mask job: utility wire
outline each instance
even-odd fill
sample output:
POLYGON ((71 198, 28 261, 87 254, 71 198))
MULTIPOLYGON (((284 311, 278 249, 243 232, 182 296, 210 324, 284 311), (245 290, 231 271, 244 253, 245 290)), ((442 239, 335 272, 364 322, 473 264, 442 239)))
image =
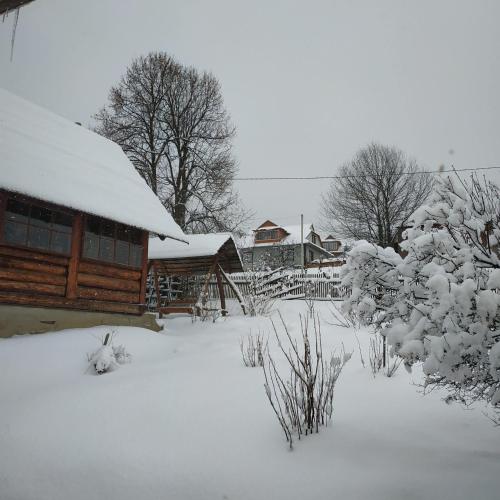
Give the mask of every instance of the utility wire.
MULTIPOLYGON (((360 178, 371 177, 368 175, 355 175, 349 176, 315 176, 293 177, 237 177, 232 180, 237 181, 253 181, 276 180, 320 180, 331 179, 354 178, 360 178)), ((432 171, 403 172, 401 175, 409 175, 434 174, 450 172, 480 171, 485 170, 499 169, 500 166, 493 166, 489 167, 468 168, 462 169, 452 169, 432 171)))

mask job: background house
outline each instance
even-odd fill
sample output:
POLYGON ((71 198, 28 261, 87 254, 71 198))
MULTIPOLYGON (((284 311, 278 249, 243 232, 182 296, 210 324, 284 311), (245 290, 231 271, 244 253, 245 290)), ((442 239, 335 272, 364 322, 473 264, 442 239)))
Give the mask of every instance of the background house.
MULTIPOLYGON (((246 270, 275 269, 281 267, 302 267, 301 225, 283 226, 278 225, 268 220, 240 240, 239 245, 243 263, 246 270)), ((321 237, 316 231, 313 224, 303 224, 304 250, 304 262, 305 266, 314 261, 320 261, 332 258, 333 254, 326 250, 322 245, 321 237)))
POLYGON ((141 324, 140 318, 145 308, 145 301, 149 232, 169 238, 184 239, 184 234, 141 177, 118 145, 88 130, 31 103, 0 89, 0 336, 95 324, 141 324))

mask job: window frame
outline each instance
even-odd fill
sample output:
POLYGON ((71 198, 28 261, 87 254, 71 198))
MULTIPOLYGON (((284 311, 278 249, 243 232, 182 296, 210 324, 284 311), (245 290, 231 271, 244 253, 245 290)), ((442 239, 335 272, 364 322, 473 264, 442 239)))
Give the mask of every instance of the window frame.
MULTIPOLYGON (((135 271, 141 271, 144 264, 144 254, 147 250, 145 243, 144 230, 102 217, 85 213, 83 217, 81 240, 80 260, 86 262, 104 265, 109 265, 135 271), (99 238, 98 257, 90 257, 85 255, 85 238, 87 231, 87 221, 91 218, 99 220, 99 223, 103 222, 113 224, 113 260, 106 260, 99 258, 100 240, 102 238, 109 238, 101 234, 96 236, 99 238), (118 241, 124 241, 116 238, 119 226, 123 226, 129 230, 137 230, 140 234, 140 242, 138 245, 142 250, 140 261, 138 265, 124 264, 116 261, 116 250, 118 241)), ((128 240, 129 252, 129 263, 130 261, 130 249, 131 245, 137 245, 128 240)), ((101 224, 99 227, 99 232, 101 233, 101 224)))
MULTIPOLYGON (((76 212, 73 210, 59 205, 12 192, 1 191, 0 194, 0 244, 10 248, 14 248, 66 258, 71 257, 74 223, 76 212), (30 213, 27 223, 18 222, 18 224, 23 225, 27 227, 36 226, 36 224, 31 224, 31 210, 33 206, 40 209, 44 209, 71 217, 72 221, 71 226, 65 226, 71 228, 67 233, 48 227, 49 235, 49 248, 39 248, 25 244, 14 243, 6 240, 5 232, 8 221, 7 217, 8 209, 7 207, 10 200, 13 200, 28 205, 30 213), (68 234, 70 242, 68 252, 63 252, 51 249, 52 238, 55 233, 60 234, 68 234)), ((27 231, 26 244, 28 240, 29 231, 27 231)), ((54 223, 52 220, 50 224, 54 223)))
POLYGON ((255 237, 255 241, 263 242, 268 241, 274 241, 278 240, 279 236, 278 229, 267 229, 263 228, 256 231, 255 237), (260 236, 258 235, 263 233, 266 233, 273 234, 273 236, 265 238, 258 237, 260 236))

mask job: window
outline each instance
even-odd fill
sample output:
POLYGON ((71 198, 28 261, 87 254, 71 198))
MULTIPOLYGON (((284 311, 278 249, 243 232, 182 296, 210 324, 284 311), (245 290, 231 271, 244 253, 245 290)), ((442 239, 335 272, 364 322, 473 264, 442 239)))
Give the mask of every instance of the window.
POLYGON ((270 240, 274 240, 278 239, 278 231, 275 229, 271 230, 260 230, 256 232, 255 239, 257 241, 270 240))
POLYGON ((325 249, 329 251, 338 251, 341 245, 341 242, 339 241, 328 241, 324 242, 325 249))
POLYGON ((83 249, 83 257, 96 260, 136 267, 142 267, 143 246, 142 243, 142 231, 128 226, 104 219, 92 216, 86 216, 83 249))
POLYGON ((312 250, 309 250, 309 262, 312 262, 314 259, 314 254, 312 250))
POLYGON ((70 254, 73 218, 71 214, 27 202, 21 201, 15 198, 10 198, 7 202, 5 214, 5 221, 3 239, 5 243, 20 246, 66 254, 70 254))

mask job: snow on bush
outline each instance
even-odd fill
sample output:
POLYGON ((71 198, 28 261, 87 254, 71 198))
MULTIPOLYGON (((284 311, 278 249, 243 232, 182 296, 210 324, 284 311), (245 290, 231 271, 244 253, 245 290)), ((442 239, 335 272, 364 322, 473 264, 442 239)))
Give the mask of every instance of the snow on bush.
POLYGON ((123 345, 113 346, 113 334, 107 333, 104 339, 101 340, 102 345, 95 351, 87 355, 90 367, 94 369, 97 374, 102 374, 113 370, 120 364, 124 364, 131 361, 131 354, 127 352, 123 345))
POLYGON ((268 349, 265 353, 263 367, 266 394, 270 404, 284 432, 288 444, 292 449, 294 433, 300 439, 302 435, 307 435, 319 431, 320 426, 326 426, 332 420, 334 388, 341 371, 352 355, 345 352, 343 346, 340 353, 323 353, 323 349, 319 316, 300 316, 301 334, 300 342, 293 338, 280 312, 280 322, 284 335, 280 336, 276 324, 271 320, 278 345, 287 362, 288 376, 281 373, 268 349))
POLYGON ((499 346, 500 336, 500 261, 499 252, 500 230, 500 189, 491 182, 480 182, 473 176, 468 184, 457 177, 450 177, 439 180, 436 191, 429 203, 414 213, 413 227, 406 230, 406 239, 401 246, 407 255, 403 258, 391 248, 382 248, 362 241, 352 249, 342 273, 343 277, 342 285, 351 288, 351 295, 343 304, 344 313, 355 315, 363 324, 373 324, 386 338, 391 350, 403 359, 407 368, 422 360, 427 386, 441 386, 449 390, 451 398, 467 403, 483 399, 500 408, 499 346))
POLYGON ((264 339, 264 335, 260 332, 254 336, 252 333, 248 334, 246 338, 242 336, 240 343, 240 348, 242 355, 243 362, 246 367, 259 367, 263 366, 264 360, 264 354, 268 347, 268 341, 264 339))

